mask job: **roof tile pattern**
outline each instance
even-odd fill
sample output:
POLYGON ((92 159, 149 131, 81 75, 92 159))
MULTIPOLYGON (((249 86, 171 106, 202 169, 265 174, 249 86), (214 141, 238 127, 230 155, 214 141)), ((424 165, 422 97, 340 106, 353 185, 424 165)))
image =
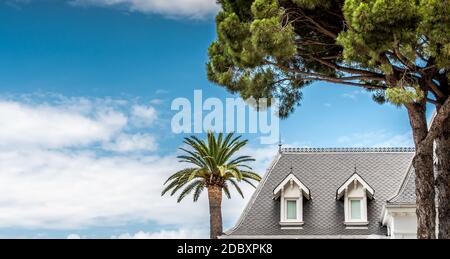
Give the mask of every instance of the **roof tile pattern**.
POLYGON ((415 204, 416 200, 415 189, 415 172, 413 167, 411 166, 410 170, 403 183, 401 187, 400 188, 399 193, 388 201, 389 204, 415 204))
POLYGON ((313 149, 284 149, 279 159, 268 172, 263 180, 264 184, 258 188, 248 206, 237 225, 226 234, 235 236, 242 235, 385 235, 387 230, 379 225, 379 218, 382 208, 386 201, 397 193, 408 169, 414 154, 411 149, 313 149), (336 201, 336 191, 354 172, 356 166, 357 173, 375 190, 374 199, 368 202, 368 216, 369 224, 368 229, 346 229, 344 225, 344 209, 343 200, 336 201), (308 201, 304 200, 304 224, 303 229, 289 230, 281 229, 279 224, 280 216, 280 200, 273 200, 273 190, 285 177, 291 173, 291 167, 294 175, 301 181, 310 188, 312 199, 308 201))

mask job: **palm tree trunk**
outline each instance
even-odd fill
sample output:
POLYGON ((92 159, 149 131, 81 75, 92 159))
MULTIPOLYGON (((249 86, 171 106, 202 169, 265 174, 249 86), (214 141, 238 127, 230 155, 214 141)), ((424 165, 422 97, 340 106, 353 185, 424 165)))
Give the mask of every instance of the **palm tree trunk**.
POLYGON ((416 177, 415 181, 416 189, 416 210, 418 227, 417 225, 417 238, 422 239, 432 239, 436 238, 435 229, 436 216, 435 197, 434 172, 433 161, 433 145, 420 146, 420 144, 426 137, 428 133, 428 129, 425 111, 426 111, 425 102, 406 105, 408 112, 411 126, 413 131, 413 135, 416 148, 416 153, 412 163, 415 170, 416 177))
POLYGON ((438 194, 438 208, 439 230, 438 239, 450 239, 450 117, 444 121, 443 130, 443 134, 439 136, 436 140, 436 154, 438 159, 437 168, 437 175, 436 182, 438 194))
POLYGON ((216 239, 219 237, 218 236, 222 235, 223 230, 222 221, 222 213, 221 209, 222 197, 222 189, 220 186, 214 185, 210 185, 208 188, 209 207, 210 211, 210 238, 212 239, 216 239))

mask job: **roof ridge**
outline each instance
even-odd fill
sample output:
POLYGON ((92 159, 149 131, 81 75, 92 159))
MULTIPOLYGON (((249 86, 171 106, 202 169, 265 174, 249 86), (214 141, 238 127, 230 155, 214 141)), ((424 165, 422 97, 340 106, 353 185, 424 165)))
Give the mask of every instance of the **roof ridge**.
POLYGON ((389 152, 415 152, 415 148, 411 147, 373 147, 375 148, 367 147, 360 147, 348 148, 350 147, 344 148, 346 147, 340 148, 298 148, 292 147, 294 148, 282 148, 281 151, 283 152, 306 153, 313 153, 336 152, 378 152, 382 153, 389 152))

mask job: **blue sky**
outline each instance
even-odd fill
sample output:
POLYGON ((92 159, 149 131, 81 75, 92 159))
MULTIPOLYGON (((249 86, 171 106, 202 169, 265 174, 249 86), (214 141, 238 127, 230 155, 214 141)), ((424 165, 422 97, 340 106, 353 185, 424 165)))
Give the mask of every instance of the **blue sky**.
MULTIPOLYGON (((215 38, 214 14, 218 10, 214 0, 190 0, 183 4, 177 0, 164 1, 156 0, 122 0, 116 5, 103 0, 65 1, 0 0, 0 117, 0 178, 0 237, 103 237, 207 237, 208 222, 206 200, 200 200, 198 205, 188 200, 179 205, 172 199, 159 197, 162 181, 179 166, 174 158, 184 135, 170 134, 170 120, 174 113, 170 109, 171 101, 178 97, 192 98, 194 89, 202 89, 204 97, 226 98, 230 96, 225 90, 208 82, 205 73, 208 46, 215 38)), ((370 95, 354 87, 316 83, 304 90, 304 100, 296 112, 279 125, 284 145, 315 147, 392 146, 411 146, 409 123, 405 110, 389 105, 378 105, 371 100, 370 95)), ((247 134, 250 141, 248 149, 258 160, 254 167, 263 172, 276 150, 276 146, 259 144, 259 134, 247 134)), ((225 227, 230 227, 235 222, 252 191, 248 187, 246 200, 235 199, 225 202, 225 227)))

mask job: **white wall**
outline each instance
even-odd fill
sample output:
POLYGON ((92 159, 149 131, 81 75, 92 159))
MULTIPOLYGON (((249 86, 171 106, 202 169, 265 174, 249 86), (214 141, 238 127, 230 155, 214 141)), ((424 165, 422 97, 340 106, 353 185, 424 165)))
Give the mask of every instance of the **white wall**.
POLYGON ((401 215, 397 215, 393 216, 393 229, 391 229, 392 233, 391 237, 394 238, 416 238, 417 223, 417 219, 415 215, 416 214, 411 214, 403 215, 399 214, 401 215))
POLYGON ((295 184, 287 184, 284 188, 284 197, 287 198, 299 198, 301 196, 301 192, 297 184, 293 183, 295 184))
POLYGON ((303 196, 302 191, 298 185, 294 182, 288 182, 281 191, 280 206, 280 224, 287 223, 299 223, 303 224, 303 196), (287 219, 286 216, 286 199, 296 199, 297 201, 297 217, 299 217, 295 220, 287 219))
POLYGON ((361 198, 365 196, 365 192, 362 185, 358 182, 356 186, 356 189, 353 183, 349 185, 348 192, 348 196, 349 198, 356 197, 361 198))
POLYGON ((361 183, 357 182, 356 185, 352 182, 348 187, 346 190, 344 197, 344 212, 345 222, 348 226, 349 225, 353 222, 367 222, 367 196, 366 191, 361 183), (361 220, 351 220, 350 217, 349 199, 351 199, 352 198, 356 198, 361 199, 361 210, 362 208, 361 216, 361 220))
POLYGON ((411 239, 415 239, 417 231, 417 219, 414 206, 405 207, 405 206, 391 206, 386 208, 382 221, 384 225, 388 228, 388 234, 391 238, 396 239, 405 239, 403 238, 411 239))

